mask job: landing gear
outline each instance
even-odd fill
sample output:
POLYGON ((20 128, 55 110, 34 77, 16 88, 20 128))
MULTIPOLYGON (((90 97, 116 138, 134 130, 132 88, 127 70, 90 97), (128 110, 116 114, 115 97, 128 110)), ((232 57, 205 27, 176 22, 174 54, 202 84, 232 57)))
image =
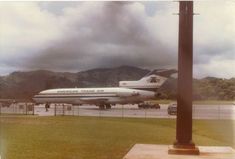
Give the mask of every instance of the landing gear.
POLYGON ((106 109, 111 109, 111 105, 110 104, 106 104, 106 109))
POLYGON ((105 105, 99 105, 99 109, 102 110, 106 109, 105 108, 105 105))
POLYGON ((111 105, 109 104, 101 104, 103 105, 99 105, 99 108, 100 110, 111 109, 111 105))

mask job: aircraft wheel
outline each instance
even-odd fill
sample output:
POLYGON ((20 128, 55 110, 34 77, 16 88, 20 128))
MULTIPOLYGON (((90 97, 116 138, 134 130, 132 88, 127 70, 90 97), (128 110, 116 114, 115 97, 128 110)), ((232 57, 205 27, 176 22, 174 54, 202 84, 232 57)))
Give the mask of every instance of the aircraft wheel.
POLYGON ((100 105, 99 108, 100 110, 104 110, 105 108, 105 106, 104 105, 100 105))
POLYGON ((106 107, 106 109, 111 109, 111 105, 109 104, 107 104, 106 107))

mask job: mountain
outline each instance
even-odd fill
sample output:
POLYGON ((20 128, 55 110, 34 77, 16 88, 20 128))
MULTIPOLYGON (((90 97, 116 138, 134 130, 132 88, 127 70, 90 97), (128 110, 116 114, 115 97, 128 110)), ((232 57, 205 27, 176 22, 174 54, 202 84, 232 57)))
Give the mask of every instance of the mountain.
POLYGON ((118 82, 121 80, 137 80, 139 79, 149 72, 149 70, 139 68, 130 66, 120 66, 122 67, 110 68, 101 68, 84 71, 75 73, 63 72, 54 72, 45 70, 41 70, 25 72, 14 72, 6 76, 0 77, 0 98, 32 98, 32 96, 41 91, 46 89, 57 88, 90 87, 101 87, 114 86, 118 86, 118 82))
POLYGON ((139 79, 149 72, 149 70, 139 68, 130 66, 120 66, 122 67, 112 68, 94 69, 86 71, 80 72, 79 71, 77 79, 80 81, 78 87, 101 87, 114 86, 118 86, 119 81, 124 80, 137 80, 139 79))
MULTIPOLYGON (((88 87, 107 87, 118 86, 119 81, 124 80, 138 80, 149 72, 149 70, 130 66, 120 66, 122 67, 110 68, 100 68, 83 71, 75 73, 65 72, 54 72, 45 70, 41 70, 25 72, 14 72, 9 75, 0 77, 0 98, 28 99, 30 99, 36 94, 41 91, 46 89, 57 88, 73 88, 77 87, 81 88, 88 87)), ((199 100, 235 100, 235 78, 228 79, 224 79, 213 77, 208 77, 201 79, 193 79, 193 93, 194 99, 199 100)), ((160 98, 165 99, 176 99, 177 89, 177 79, 169 78, 163 85, 159 90, 161 94, 160 98)))

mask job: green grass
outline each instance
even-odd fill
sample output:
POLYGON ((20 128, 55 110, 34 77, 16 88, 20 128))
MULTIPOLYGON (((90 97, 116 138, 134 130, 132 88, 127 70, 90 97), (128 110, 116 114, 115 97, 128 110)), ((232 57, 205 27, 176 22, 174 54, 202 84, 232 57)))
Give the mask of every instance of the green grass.
MULTIPOLYGON (((1 117, 1 145, 2 157, 8 159, 40 159, 44 158, 49 159, 121 159, 135 143, 158 144, 172 144, 175 139, 175 120, 171 119, 148 119, 126 118, 109 118, 87 117, 71 117, 67 116, 49 117, 34 117, 30 116, 26 117, 1 117)), ((233 121, 225 120, 218 121, 214 120, 196 120, 194 123, 194 140, 197 145, 221 145, 234 146, 233 133, 233 128, 235 125, 233 121)))

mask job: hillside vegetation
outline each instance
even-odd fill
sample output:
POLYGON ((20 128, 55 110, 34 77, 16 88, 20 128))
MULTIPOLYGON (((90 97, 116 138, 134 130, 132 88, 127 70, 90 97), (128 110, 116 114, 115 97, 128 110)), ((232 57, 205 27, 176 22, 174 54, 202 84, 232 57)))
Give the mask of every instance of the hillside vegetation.
MULTIPOLYGON (((118 82, 121 80, 138 80, 150 71, 148 70, 130 66, 120 66, 122 67, 110 68, 101 68, 84 71, 75 73, 63 72, 54 72, 45 70, 41 70, 26 72, 14 72, 9 75, 0 77, 0 98, 27 98, 31 99, 33 95, 34 95, 41 91, 46 89, 57 88, 94 87, 105 87, 118 86, 118 82)), ((235 100, 235 78, 227 79, 223 79, 212 77, 209 77, 201 79, 194 79, 193 83, 194 97, 195 100, 235 100)), ((160 99, 176 99, 177 83, 177 79, 171 78, 158 90, 161 94, 160 99)))

